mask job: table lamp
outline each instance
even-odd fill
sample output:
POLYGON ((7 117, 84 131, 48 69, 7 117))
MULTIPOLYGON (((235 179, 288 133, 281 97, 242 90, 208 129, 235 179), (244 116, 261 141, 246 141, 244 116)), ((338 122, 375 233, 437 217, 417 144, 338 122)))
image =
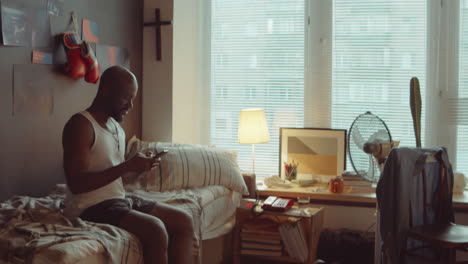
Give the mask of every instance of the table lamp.
POLYGON ((239 124, 238 133, 238 140, 239 144, 252 144, 252 159, 253 173, 255 173, 255 144, 266 143, 270 141, 269 132, 264 110, 259 108, 252 108, 250 109, 242 109, 240 112, 239 124))

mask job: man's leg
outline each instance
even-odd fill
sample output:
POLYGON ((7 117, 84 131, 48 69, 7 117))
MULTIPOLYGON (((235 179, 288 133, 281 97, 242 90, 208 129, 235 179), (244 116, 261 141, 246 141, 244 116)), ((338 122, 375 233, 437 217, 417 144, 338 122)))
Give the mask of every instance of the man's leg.
POLYGON ((150 264, 154 263, 163 264, 168 264, 168 258, 167 252, 168 248, 168 235, 164 223, 159 219, 151 215, 139 212, 135 210, 132 210, 121 219, 119 227, 120 227, 132 233, 138 237, 142 243, 144 254, 144 264, 150 264))
POLYGON ((193 262, 193 240, 194 234, 192 217, 184 211, 175 207, 161 203, 157 203, 150 212, 150 214, 162 220, 169 235, 169 249, 168 253, 170 264, 188 264, 193 262))

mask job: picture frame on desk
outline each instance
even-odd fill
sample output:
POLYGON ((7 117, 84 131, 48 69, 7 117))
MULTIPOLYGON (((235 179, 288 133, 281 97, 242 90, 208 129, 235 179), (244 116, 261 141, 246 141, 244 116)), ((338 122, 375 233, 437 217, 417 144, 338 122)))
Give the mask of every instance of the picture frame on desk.
POLYGON ((299 164, 297 168, 297 172, 298 178, 311 178, 318 175, 323 176, 340 176, 346 168, 346 129, 306 128, 292 128, 282 127, 280 130, 280 159, 279 169, 281 178, 286 178, 285 172, 284 163, 290 163, 293 161, 299 164))

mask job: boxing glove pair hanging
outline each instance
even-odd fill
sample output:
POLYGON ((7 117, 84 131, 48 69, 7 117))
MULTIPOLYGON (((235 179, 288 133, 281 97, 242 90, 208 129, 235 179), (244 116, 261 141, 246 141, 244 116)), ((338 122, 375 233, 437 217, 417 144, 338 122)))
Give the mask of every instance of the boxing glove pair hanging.
POLYGON ((93 83, 97 83, 100 77, 100 69, 98 61, 95 55, 93 50, 88 42, 84 41, 80 42, 80 40, 76 32, 71 31, 62 33, 61 38, 66 53, 67 59, 67 67, 66 71, 69 76, 73 78, 84 78, 86 82, 93 83))

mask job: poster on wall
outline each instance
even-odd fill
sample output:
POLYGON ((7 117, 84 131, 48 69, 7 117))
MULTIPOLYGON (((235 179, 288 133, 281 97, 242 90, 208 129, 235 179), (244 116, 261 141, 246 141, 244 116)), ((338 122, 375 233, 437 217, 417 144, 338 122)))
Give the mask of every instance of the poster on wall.
POLYGON ((56 16, 63 16, 64 14, 64 1, 66 0, 48 0, 47 4, 47 8, 49 15, 56 16))
POLYGON ((28 33, 26 32, 27 24, 27 15, 25 10, 21 8, 15 7, 11 7, 7 1, 1 1, 1 19, 2 29, 3 45, 26 46, 30 46, 28 33))
POLYGON ((34 4, 28 4, 20 1, 8 0, 2 0, 0 4, 1 6, 1 20, 3 45, 10 46, 43 47, 48 47, 51 41, 49 16, 48 14, 45 0, 35 2, 34 4))
POLYGON ((53 54, 48 52, 38 51, 34 50, 32 53, 32 63, 37 64, 53 64, 53 54))
POLYGON ((22 65, 13 65, 13 115, 17 116, 20 115, 34 115, 47 116, 53 114, 54 99, 52 86, 49 78, 44 78, 47 74, 47 73, 52 71, 52 66, 32 64, 26 64, 22 65))
POLYGON ((99 43, 99 40, 98 27, 97 23, 89 20, 87 19, 83 19, 82 22, 82 40, 83 40, 94 43, 99 43))
POLYGON ((100 65, 101 72, 103 72, 109 67, 117 65, 122 66, 129 69, 130 65, 130 61, 128 49, 114 46, 103 45, 97 44, 96 47, 96 55, 100 65))

